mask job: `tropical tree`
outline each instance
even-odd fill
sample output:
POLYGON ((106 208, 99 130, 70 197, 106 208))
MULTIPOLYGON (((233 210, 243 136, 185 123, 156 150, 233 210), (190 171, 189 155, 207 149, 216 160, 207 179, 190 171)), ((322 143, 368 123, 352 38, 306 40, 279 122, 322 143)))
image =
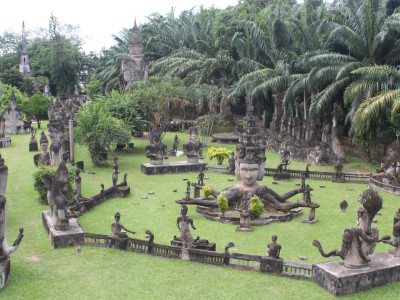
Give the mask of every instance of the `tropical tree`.
POLYGON ((48 109, 50 105, 50 99, 42 94, 39 90, 30 98, 26 100, 22 103, 22 107, 24 112, 27 117, 34 116, 37 121, 38 127, 39 129, 41 120, 46 120, 48 117, 48 109))

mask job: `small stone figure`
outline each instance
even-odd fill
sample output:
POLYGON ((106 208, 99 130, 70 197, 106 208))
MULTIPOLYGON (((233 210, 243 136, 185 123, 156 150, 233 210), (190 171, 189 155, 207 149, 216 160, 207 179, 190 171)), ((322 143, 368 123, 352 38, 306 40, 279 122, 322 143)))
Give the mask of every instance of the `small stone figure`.
POLYGON ((187 181, 186 197, 187 202, 188 201, 190 200, 191 190, 191 182, 189 181, 187 181))
MULTIPOLYGON (((305 187, 301 187, 305 189, 303 192, 303 198, 302 200, 306 203, 311 204, 311 193, 309 192, 313 191, 313 187, 312 189, 308 184, 306 186, 305 183, 305 179, 303 183, 305 187)), ((319 207, 319 206, 317 203, 316 206, 310 208, 309 213, 308 219, 301 221, 304 223, 313 224, 319 221, 316 219, 315 218, 315 209, 319 207)))
POLYGON ((253 231, 250 221, 251 221, 251 212, 249 208, 243 208, 240 212, 240 226, 236 228, 236 231, 244 231, 249 232, 253 231))
POLYGON ((342 212, 346 212, 346 210, 348 206, 348 204, 346 200, 344 200, 340 203, 340 207, 342 211, 342 212))
POLYGON ((233 151, 231 152, 231 156, 228 161, 229 162, 228 171, 229 174, 235 174, 235 159, 234 155, 235 155, 233 151))
POLYGON ((35 136, 36 136, 36 130, 37 129, 33 130, 31 134, 31 138, 29 144, 29 150, 30 152, 37 151, 38 151, 38 147, 37 140, 35 136))
POLYGON ((79 201, 82 197, 81 190, 81 180, 80 174, 81 170, 78 168, 76 168, 75 185, 75 192, 74 199, 75 201, 79 201))
POLYGON ((280 150, 279 153, 281 155, 281 159, 279 164, 276 170, 276 173, 280 173, 287 170, 287 167, 290 163, 290 151, 286 149, 286 145, 282 145, 280 150))
POLYGON ((192 243, 193 239, 192 235, 190 231, 189 225, 195 230, 196 230, 195 226, 193 224, 193 220, 191 217, 187 216, 188 209, 186 205, 182 205, 181 208, 181 213, 182 214, 177 217, 177 225, 178 229, 180 232, 183 245, 184 248, 189 248, 191 243, 192 243))
POLYGON ((47 195, 47 200, 52 212, 53 220, 55 229, 61 231, 68 230, 69 226, 69 221, 66 214, 68 198, 68 187, 67 185, 69 177, 68 171, 64 163, 61 163, 58 168, 55 174, 52 175, 45 172, 42 175, 42 179, 48 190, 47 195))
POLYGON ((150 163, 154 165, 159 165, 163 163, 163 157, 166 155, 167 151, 167 146, 166 144, 161 142, 161 133, 158 127, 154 126, 153 127, 150 136, 150 144, 146 145, 145 149, 146 153, 146 157, 150 159, 150 163))
POLYGON ((127 183, 127 177, 128 173, 126 171, 124 174, 124 182, 127 183))
POLYGON ((117 212, 114 217, 116 222, 111 225, 112 237, 117 238, 126 238, 128 237, 126 233, 127 232, 134 234, 136 234, 136 232, 128 230, 123 224, 119 223, 120 219, 120 214, 121 213, 117 212), (123 228, 126 232, 121 232, 123 228))
POLYGON ((180 140, 176 134, 174 140, 172 150, 168 151, 168 154, 172 156, 175 156, 177 152, 177 150, 180 140))
POLYGON ((198 178, 198 184, 202 186, 204 185, 204 176, 203 169, 201 169, 199 174, 197 178, 198 178))
POLYGON ((275 234, 273 234, 272 237, 272 243, 269 243, 268 246, 268 257, 274 258, 275 259, 279 259, 280 257, 281 245, 277 243, 276 244, 277 239, 277 235, 275 234))
POLYGON ((338 158, 339 157, 336 157, 334 166, 335 174, 335 178, 331 181, 336 182, 345 182, 345 180, 344 175, 342 171, 343 171, 343 165, 338 158))
POLYGON ((118 158, 116 155, 114 158, 114 164, 113 169, 112 180, 113 186, 116 186, 117 185, 118 175, 119 174, 118 169, 118 158))
POLYGON ((359 198, 359 202, 364 206, 358 210, 358 215, 357 220, 358 228, 346 228, 343 235, 342 242, 342 248, 340 251, 336 249, 328 253, 324 253, 321 245, 318 240, 313 240, 313 245, 317 247, 320 253, 323 257, 340 256, 344 261, 344 265, 346 268, 355 269, 367 266, 370 261, 369 255, 373 253, 375 248, 376 244, 383 240, 378 240, 379 230, 371 227, 372 222, 375 216, 382 206, 382 197, 375 191, 368 187, 359 198))
POLYGON ((393 240, 383 240, 383 243, 389 244, 396 248, 395 249, 395 250, 389 252, 395 257, 400 257, 400 208, 396 213, 394 218, 393 233, 393 240))
POLYGON ((197 163, 199 159, 203 159, 203 146, 201 142, 197 140, 198 136, 198 130, 197 128, 193 126, 189 128, 188 133, 189 141, 183 144, 183 151, 184 153, 187 157, 187 162, 190 163, 197 163))
POLYGON ((48 140, 44 132, 42 130, 40 141, 41 153, 35 154, 34 156, 34 160, 35 166, 38 166, 40 164, 46 165, 50 165, 50 155, 48 151, 47 152, 48 146, 48 140))

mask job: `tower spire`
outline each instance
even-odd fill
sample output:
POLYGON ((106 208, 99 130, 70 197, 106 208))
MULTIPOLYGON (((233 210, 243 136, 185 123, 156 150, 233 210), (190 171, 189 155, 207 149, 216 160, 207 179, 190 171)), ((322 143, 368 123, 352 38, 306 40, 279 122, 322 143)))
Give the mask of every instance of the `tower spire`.
POLYGON ((26 38, 25 25, 23 20, 22 25, 22 49, 20 59, 19 70, 23 75, 24 76, 30 76, 30 70, 28 54, 27 53, 26 38))

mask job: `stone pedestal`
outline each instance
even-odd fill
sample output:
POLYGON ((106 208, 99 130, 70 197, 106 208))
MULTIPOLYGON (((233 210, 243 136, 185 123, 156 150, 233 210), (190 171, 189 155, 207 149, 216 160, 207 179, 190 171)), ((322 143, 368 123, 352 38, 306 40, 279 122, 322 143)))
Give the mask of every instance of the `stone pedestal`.
POLYGON ((8 147, 11 146, 11 137, 5 136, 4 138, 0 138, 0 148, 8 147))
POLYGON ((269 273, 273 273, 278 274, 282 273, 282 259, 278 258, 279 259, 272 258, 268 256, 264 256, 261 258, 260 265, 260 271, 262 272, 269 273))
POLYGON ((0 290, 3 289, 7 282, 9 281, 10 277, 10 258, 8 258, 0 262, 0 290))
POLYGON ((345 268, 342 260, 323 263, 313 265, 312 276, 313 281, 315 282, 331 293, 337 296, 358 292, 381 286, 395 282, 400 281, 400 258, 396 258, 387 251, 376 253, 370 256, 371 262, 365 267, 358 269, 351 269, 345 268))
POLYGON ((200 170, 204 170, 207 164, 200 161, 196 163, 188 163, 184 161, 180 161, 176 162, 167 162, 160 165, 153 165, 149 163, 141 163, 141 170, 144 174, 149 175, 169 174, 174 173, 183 173, 196 172, 200 172, 200 170))
POLYGON ((236 228, 236 231, 242 231, 249 232, 253 231, 253 230, 250 224, 251 219, 250 216, 250 212, 246 212, 248 211, 244 212, 241 212, 240 215, 240 226, 236 228))
POLYGON ((69 229, 65 231, 59 231, 55 229, 53 217, 51 211, 42 211, 42 221, 45 228, 47 232, 53 248, 58 248, 64 246, 71 246, 77 244, 82 244, 84 232, 76 218, 69 219, 69 229))
POLYGON ((108 238, 107 239, 106 244, 108 248, 124 250, 126 250, 127 247, 127 243, 128 239, 126 238, 118 238, 110 237, 108 238))
POLYGON ((189 249, 190 248, 182 247, 181 258, 183 260, 189 261, 190 260, 189 249))
POLYGON ((303 223, 313 224, 319 221, 316 219, 315 218, 315 208, 310 208, 309 215, 308 219, 302 220, 302 224, 303 223))

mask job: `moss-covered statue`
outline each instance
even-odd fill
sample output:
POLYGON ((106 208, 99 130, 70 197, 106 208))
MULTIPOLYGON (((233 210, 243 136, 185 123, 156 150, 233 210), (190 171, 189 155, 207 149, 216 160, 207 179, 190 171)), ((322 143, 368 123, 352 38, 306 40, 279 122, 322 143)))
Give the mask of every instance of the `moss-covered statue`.
MULTIPOLYGON (((302 200, 293 203, 286 200, 301 192, 305 192, 308 188, 303 188, 292 190, 282 195, 278 195, 276 192, 264 185, 259 185, 258 182, 262 180, 265 172, 264 170, 266 161, 265 154, 265 148, 262 144, 262 135, 256 125, 255 119, 252 115, 252 108, 242 123, 246 125, 238 127, 240 144, 237 145, 236 150, 237 154, 235 168, 235 175, 241 182, 233 186, 223 190, 223 197, 227 199, 229 208, 234 208, 240 211, 249 207, 250 198, 257 195, 264 205, 264 208, 269 211, 280 211, 285 212, 297 207, 318 207, 319 205, 312 203, 307 203, 302 200)), ((178 200, 177 203, 182 204, 192 204, 211 207, 217 207, 217 198, 220 192, 212 189, 211 194, 215 199, 199 198, 191 198, 189 201, 185 200, 178 200)))

